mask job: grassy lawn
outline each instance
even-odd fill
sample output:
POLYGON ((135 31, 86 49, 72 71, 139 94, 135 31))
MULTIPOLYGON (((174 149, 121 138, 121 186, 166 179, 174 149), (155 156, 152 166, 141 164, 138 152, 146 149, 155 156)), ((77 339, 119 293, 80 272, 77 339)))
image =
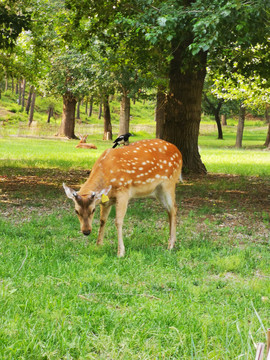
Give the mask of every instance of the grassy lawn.
MULTIPOLYGON (((87 179, 87 172, 103 150, 111 146, 111 142, 105 142, 94 136, 87 141, 96 143, 98 150, 75 149, 76 141, 15 138, 0 138, 0 309, 0 359, 188 359, 254 359, 256 351, 253 342, 265 342, 265 328, 270 327, 269 319, 270 303, 269 209, 270 169, 269 152, 263 151, 259 144, 264 141, 264 131, 258 132, 257 140, 246 138, 243 151, 232 149, 235 139, 232 128, 228 128, 224 141, 217 140, 214 132, 202 133, 200 140, 202 159, 210 173, 203 178, 185 177, 185 182, 177 186, 178 219, 176 248, 171 252, 167 251, 168 229, 167 215, 156 201, 149 199, 131 200, 123 228, 127 255, 124 259, 117 259, 117 236, 114 224, 114 209, 109 217, 103 248, 95 245, 98 229, 98 210, 95 216, 92 235, 88 239, 80 233, 72 202, 66 198, 61 185, 63 181, 76 188, 87 179)), ((137 135, 132 141, 142 138, 137 135)))

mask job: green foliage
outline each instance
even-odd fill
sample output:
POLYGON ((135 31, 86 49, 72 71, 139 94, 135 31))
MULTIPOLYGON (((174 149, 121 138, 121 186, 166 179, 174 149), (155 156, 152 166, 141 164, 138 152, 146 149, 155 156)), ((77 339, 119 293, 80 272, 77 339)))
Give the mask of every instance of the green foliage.
POLYGON ((25 11, 25 4, 21 1, 15 1, 17 2, 5 0, 0 3, 0 49, 6 49, 10 48, 15 45, 16 40, 23 29, 28 30, 30 27, 30 15, 29 11, 25 11))

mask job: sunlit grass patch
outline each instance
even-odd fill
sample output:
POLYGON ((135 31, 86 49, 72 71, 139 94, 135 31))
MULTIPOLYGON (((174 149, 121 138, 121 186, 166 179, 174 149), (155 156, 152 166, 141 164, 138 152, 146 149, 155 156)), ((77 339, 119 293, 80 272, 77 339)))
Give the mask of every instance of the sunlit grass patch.
POLYGON ((227 149, 205 148, 201 148, 201 152, 202 160, 206 166, 207 170, 212 173, 219 173, 234 174, 248 176, 270 176, 270 155, 268 151, 262 151, 227 149))

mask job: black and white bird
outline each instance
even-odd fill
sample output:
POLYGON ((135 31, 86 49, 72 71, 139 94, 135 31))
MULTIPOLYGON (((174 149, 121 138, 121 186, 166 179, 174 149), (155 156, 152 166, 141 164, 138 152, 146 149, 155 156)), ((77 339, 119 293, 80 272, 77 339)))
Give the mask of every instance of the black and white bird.
POLYGON ((128 145, 129 137, 134 135, 130 133, 125 133, 127 134, 121 135, 116 139, 115 139, 113 143, 114 143, 113 147, 111 148, 114 148, 121 144, 128 145))

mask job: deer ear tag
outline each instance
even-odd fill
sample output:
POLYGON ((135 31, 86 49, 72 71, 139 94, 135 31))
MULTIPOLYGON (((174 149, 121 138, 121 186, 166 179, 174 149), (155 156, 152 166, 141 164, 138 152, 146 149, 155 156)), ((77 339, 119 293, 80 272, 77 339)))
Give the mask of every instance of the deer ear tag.
POLYGON ((103 194, 102 194, 101 198, 101 202, 104 203, 108 202, 109 201, 109 197, 107 195, 103 194))

